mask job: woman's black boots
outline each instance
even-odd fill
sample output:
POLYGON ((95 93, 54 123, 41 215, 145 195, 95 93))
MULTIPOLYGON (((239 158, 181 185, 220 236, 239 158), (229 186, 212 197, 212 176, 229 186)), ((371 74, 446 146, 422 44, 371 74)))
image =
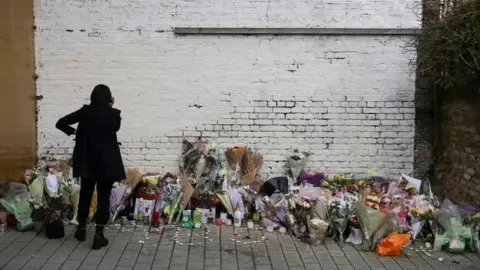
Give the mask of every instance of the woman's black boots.
POLYGON ((86 219, 81 219, 77 221, 79 222, 79 223, 76 229, 74 236, 79 242, 82 242, 86 240, 86 219))
POLYGON ((104 225, 99 225, 97 223, 96 227, 96 230, 93 242, 92 250, 97 250, 103 247, 104 247, 108 246, 109 242, 107 238, 105 237, 103 232, 104 230, 104 225))

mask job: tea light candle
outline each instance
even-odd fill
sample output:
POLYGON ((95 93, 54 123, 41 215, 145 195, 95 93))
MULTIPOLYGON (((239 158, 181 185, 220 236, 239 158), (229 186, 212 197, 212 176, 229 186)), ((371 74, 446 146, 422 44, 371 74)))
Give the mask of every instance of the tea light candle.
POLYGON ((265 229, 268 231, 266 232, 273 233, 274 229, 272 226, 269 226, 265 229))
POLYGON ((226 219, 224 223, 225 223, 226 226, 231 226, 232 224, 232 220, 230 219, 226 219))
POLYGON ((247 224, 247 228, 249 229, 253 229, 254 225, 253 221, 248 221, 247 224))
POLYGON ((280 227, 279 229, 279 233, 284 234, 286 233, 286 228, 284 227, 280 227))

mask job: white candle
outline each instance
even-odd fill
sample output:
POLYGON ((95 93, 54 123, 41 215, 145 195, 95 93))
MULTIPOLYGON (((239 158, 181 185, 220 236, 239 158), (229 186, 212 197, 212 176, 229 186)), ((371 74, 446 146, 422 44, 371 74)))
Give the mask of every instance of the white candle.
POLYGON ((251 221, 248 221, 247 224, 247 228, 249 229, 253 229, 254 225, 255 224, 251 221))
POLYGON ((225 223, 226 226, 231 226, 232 224, 232 220, 230 219, 226 219, 224 223, 225 223))

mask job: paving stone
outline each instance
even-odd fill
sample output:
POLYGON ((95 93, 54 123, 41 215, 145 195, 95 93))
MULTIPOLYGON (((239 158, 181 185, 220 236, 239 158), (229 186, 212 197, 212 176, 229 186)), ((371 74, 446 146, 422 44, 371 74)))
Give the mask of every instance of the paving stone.
MULTIPOLYGON (((233 227, 216 228, 213 224, 210 228, 211 232, 208 237, 214 241, 206 241, 204 231, 180 229, 180 243, 174 243, 175 228, 170 231, 166 230, 160 235, 151 235, 145 240, 145 233, 140 226, 130 233, 120 233, 111 228, 107 231, 112 242, 109 247, 96 251, 91 251, 91 243, 78 243, 70 234, 66 239, 50 240, 31 232, 23 233, 12 231, 0 235, 0 269, 5 270, 71 270, 137 270, 168 270, 243 270, 304 269, 370 270, 374 269, 403 270, 413 269, 430 270, 480 269, 480 259, 477 254, 454 255, 443 253, 435 253, 430 257, 421 252, 410 251, 395 257, 381 257, 371 252, 366 252, 359 248, 347 245, 343 249, 333 242, 328 240, 325 246, 313 247, 287 235, 268 234, 265 242, 254 244, 237 243, 228 239, 235 237, 233 227), (190 240, 195 243, 193 247, 188 244, 190 240), (444 261, 439 261, 437 257, 443 257, 444 261), (146 241, 142 245, 138 241, 146 241)), ((262 231, 253 231, 251 235, 258 238, 262 235, 262 231)), ((71 234, 72 229, 66 231, 71 234)))

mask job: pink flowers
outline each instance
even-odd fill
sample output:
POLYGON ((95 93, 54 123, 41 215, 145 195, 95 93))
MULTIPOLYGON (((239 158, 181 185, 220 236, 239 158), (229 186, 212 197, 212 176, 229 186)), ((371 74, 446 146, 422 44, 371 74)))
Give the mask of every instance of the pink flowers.
POLYGON ((297 202, 298 205, 302 207, 309 208, 311 207, 311 205, 307 200, 301 199, 297 202))

